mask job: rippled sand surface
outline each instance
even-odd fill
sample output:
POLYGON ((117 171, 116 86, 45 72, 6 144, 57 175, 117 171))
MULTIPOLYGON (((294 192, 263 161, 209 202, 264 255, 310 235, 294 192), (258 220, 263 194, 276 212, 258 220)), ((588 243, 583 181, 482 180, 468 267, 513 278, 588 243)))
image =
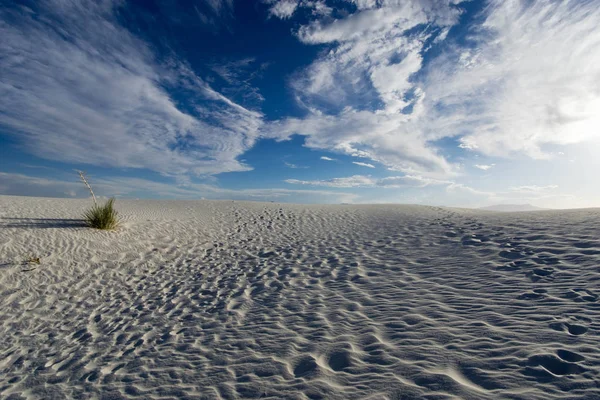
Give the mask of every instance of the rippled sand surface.
POLYGON ((600 399, 600 209, 506 214, 419 206, 309 206, 223 201, 116 201, 125 223, 117 232, 102 232, 83 227, 78 219, 89 201, 2 196, 0 200, 0 399, 173 399, 600 399), (29 256, 40 257, 40 264, 22 262, 29 256))

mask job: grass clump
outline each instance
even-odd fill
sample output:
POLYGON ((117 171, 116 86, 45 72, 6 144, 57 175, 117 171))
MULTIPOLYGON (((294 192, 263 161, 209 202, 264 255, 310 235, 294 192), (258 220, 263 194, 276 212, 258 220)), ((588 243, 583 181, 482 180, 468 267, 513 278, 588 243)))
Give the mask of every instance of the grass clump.
POLYGON ((103 205, 96 204, 84 213, 83 217, 87 225, 93 228, 104 230, 111 230, 116 228, 119 224, 119 219, 117 211, 114 208, 114 198, 111 198, 103 205))
POLYGON ((114 198, 109 199, 104 205, 99 205, 93 190, 86 177, 85 172, 77 170, 81 180, 90 192, 95 205, 84 213, 83 217, 87 225, 93 228, 104 230, 111 230, 116 228, 119 224, 119 219, 117 211, 114 208, 114 198))

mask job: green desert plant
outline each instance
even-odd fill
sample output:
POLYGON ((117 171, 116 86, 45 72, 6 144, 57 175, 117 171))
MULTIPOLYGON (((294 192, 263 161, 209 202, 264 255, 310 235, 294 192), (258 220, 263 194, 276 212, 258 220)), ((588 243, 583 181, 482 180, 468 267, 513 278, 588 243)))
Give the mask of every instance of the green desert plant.
POLYGON ((111 230, 116 228, 119 223, 119 219, 117 211, 114 208, 114 198, 109 199, 104 205, 99 205, 90 184, 89 184, 83 171, 77 171, 82 181, 89 190, 94 202, 94 206, 86 211, 83 216, 84 219, 87 225, 93 228, 105 230, 111 230))
POLYGON ((83 217, 87 225, 93 228, 105 230, 111 230, 116 228, 119 223, 119 219, 117 211, 114 208, 114 198, 111 198, 103 205, 96 204, 85 212, 83 217))

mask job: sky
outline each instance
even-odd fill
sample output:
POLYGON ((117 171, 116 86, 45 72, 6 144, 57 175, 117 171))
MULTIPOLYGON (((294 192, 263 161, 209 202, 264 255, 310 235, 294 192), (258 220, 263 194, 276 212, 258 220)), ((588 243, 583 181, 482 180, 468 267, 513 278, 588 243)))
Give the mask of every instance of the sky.
POLYGON ((527 203, 546 208, 600 207, 600 0, 43 0, 0 2, 0 194, 84 198, 90 196, 74 170, 84 170, 98 195, 117 198, 222 199, 309 203, 406 203, 468 207, 527 203))

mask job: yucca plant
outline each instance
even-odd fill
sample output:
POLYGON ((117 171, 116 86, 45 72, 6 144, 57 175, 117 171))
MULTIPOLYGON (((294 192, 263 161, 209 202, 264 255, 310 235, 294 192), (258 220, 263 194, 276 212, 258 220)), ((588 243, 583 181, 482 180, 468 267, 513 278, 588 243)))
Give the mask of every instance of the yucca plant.
POLYGON ((114 208, 114 203, 115 199, 111 198, 103 205, 96 204, 84 213, 84 219, 87 225, 93 228, 105 230, 111 230, 116 228, 119 223, 118 213, 114 208))
POLYGON ((98 205, 95 195, 85 176, 85 173, 81 171, 77 171, 81 179, 90 192, 94 202, 94 206, 86 211, 83 216, 84 219, 87 225, 93 228, 105 230, 111 230, 116 228, 119 224, 119 219, 117 211, 114 208, 114 198, 109 199, 104 205, 98 205))

